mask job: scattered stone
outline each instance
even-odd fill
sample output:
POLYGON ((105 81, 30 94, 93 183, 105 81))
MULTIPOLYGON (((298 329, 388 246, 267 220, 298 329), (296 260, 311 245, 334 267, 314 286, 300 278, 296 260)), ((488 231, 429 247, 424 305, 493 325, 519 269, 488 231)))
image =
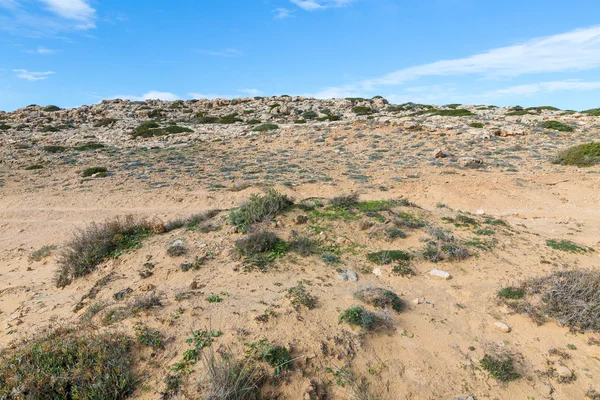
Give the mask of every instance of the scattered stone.
POLYGON ((128 287, 128 288, 123 289, 113 294, 113 298, 118 301, 123 299, 127 297, 129 294, 133 292, 133 289, 132 289, 128 287))
POLYGON ((421 302, 422 301, 418 298, 417 298, 413 300, 413 303, 416 305, 420 304, 421 302))
POLYGON ((483 210, 477 210, 476 213, 476 215, 485 215, 485 211, 483 210))
POLYGON ((182 246, 184 243, 184 241, 180 239, 176 239, 178 240, 173 241, 171 245, 172 246, 182 246))
POLYGON ((496 330, 497 330, 504 333, 509 333, 511 330, 511 328, 506 324, 502 322, 495 322, 494 326, 496 330))
POLYGON ((451 275, 447 272, 440 270, 434 269, 429 272, 429 276, 434 279, 443 280, 449 280, 451 277, 451 275))
POLYGON ((139 276, 143 279, 145 279, 151 277, 153 274, 153 272, 149 270, 143 270, 139 272, 139 276))
POLYGON ((148 292, 154 290, 156 288, 155 286, 151 284, 146 284, 148 285, 142 285, 144 286, 140 287, 140 290, 144 292, 148 292))
POLYGON ((435 149, 433 153, 435 158, 446 158, 447 156, 447 154, 443 151, 440 149, 435 149))
POLYGON ((373 269, 373 274, 379 277, 382 276, 383 272, 383 269, 381 268, 377 268, 373 269))
POLYGON ((453 399, 451 400, 474 400, 474 397, 469 395, 460 395, 462 396, 453 397, 453 399))
POLYGON ((555 368, 557 369, 555 370, 558 377, 562 379, 569 379, 573 377, 573 375, 572 371, 568 368, 562 365, 555 368))
POLYGON ((351 281, 353 282, 358 281, 358 276, 355 272, 350 270, 347 270, 338 274, 338 278, 345 281, 351 281))
POLYGON ((298 215, 295 221, 296 225, 300 225, 305 224, 307 223, 309 219, 308 216, 304 215, 298 215))
POLYGON ((549 397, 552 394, 553 390, 552 386, 551 386, 547 384, 542 384, 540 387, 540 392, 541 392, 543 396, 549 397))
POLYGON ((483 160, 471 157, 460 157, 457 162, 460 166, 465 167, 471 167, 471 168, 475 167, 475 168, 480 166, 483 164, 483 160))

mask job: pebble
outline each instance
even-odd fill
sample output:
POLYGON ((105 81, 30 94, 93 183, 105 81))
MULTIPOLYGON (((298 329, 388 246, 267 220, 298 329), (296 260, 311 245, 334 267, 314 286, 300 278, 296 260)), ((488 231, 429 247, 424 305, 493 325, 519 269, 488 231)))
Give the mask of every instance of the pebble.
POLYGON ((183 240, 179 239, 174 241, 173 241, 171 245, 172 246, 180 246, 184 244, 183 240))
POLYGON ((481 210, 478 210, 476 211, 476 215, 485 215, 485 211, 480 209, 481 210))
POLYGON ((551 386, 547 384, 542 384, 540 387, 540 392, 541 392, 543 396, 549 397, 552 394, 553 390, 551 386))
POLYGON ((373 274, 379 277, 380 275, 381 277, 383 273, 383 269, 381 268, 376 268, 374 269, 373 270, 373 274))
POLYGON ((354 282, 358 280, 358 276, 355 272, 350 270, 347 270, 338 274, 338 278, 345 281, 352 281, 354 282))
POLYGON ((416 305, 420 304, 421 302, 422 301, 418 298, 417 298, 413 300, 413 303, 416 305))
POLYGON ((495 322, 494 326, 496 330, 501 331, 499 332, 507 333, 511 331, 511 328, 506 324, 502 322, 495 322))
POLYGON ((429 272, 429 276, 434 279, 444 280, 448 280, 451 278, 450 274, 444 271, 435 269, 429 272))
POLYGON ((568 368, 564 366, 558 366, 556 369, 556 374, 561 378, 566 379, 570 379, 573 375, 572 371, 568 368))

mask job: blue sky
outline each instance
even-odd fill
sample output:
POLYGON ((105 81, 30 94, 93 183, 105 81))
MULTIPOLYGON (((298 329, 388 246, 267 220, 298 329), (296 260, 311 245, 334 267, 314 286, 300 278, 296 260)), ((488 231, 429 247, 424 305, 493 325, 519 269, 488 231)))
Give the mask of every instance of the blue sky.
POLYGON ((394 102, 457 103, 534 106, 549 105, 576 110, 600 107, 600 3, 596 0, 506 0, 493 2, 485 0, 199 0, 144 1, 88 0, 0 0, 0 110, 11 110, 34 103, 72 107, 117 97, 140 100, 149 98, 178 99, 288 94, 313 96, 321 98, 382 95, 394 102))

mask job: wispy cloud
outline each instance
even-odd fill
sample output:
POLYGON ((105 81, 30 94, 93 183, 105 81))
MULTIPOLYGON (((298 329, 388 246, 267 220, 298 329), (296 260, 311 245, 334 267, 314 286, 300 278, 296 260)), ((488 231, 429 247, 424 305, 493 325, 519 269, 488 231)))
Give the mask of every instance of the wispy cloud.
POLYGON ((260 90, 252 88, 247 88, 249 89, 242 89, 238 90, 238 92, 247 94, 253 96, 258 96, 262 94, 263 92, 260 90))
POLYGON ((273 10, 274 15, 273 18, 276 19, 284 19, 288 18, 292 16, 292 14, 290 10, 286 8, 277 8, 273 10))
POLYGON ((365 80, 337 87, 326 88, 314 95, 320 97, 340 97, 373 91, 382 87, 399 85, 425 77, 475 75, 488 78, 507 77, 514 77, 529 74, 577 71, 594 69, 600 67, 600 25, 556 35, 532 39, 521 44, 494 49, 478 54, 463 58, 448 60, 444 60, 398 70, 380 77, 365 80))
POLYGON ((177 95, 169 92, 165 92, 157 91, 152 90, 140 96, 136 95, 116 95, 108 97, 108 99, 119 99, 135 101, 156 100, 174 101, 181 99, 177 95))
POLYGON ((35 37, 53 35, 59 32, 78 30, 87 30, 95 28, 96 10, 89 5, 89 0, 0 0, 0 10, 4 10, 4 13, 0 13, 0 29, 18 35, 35 37), (44 7, 39 7, 40 2, 44 7))
POLYGON ((583 91, 596 90, 600 89, 600 82, 596 81, 565 80, 567 81, 553 81, 536 83, 514 86, 489 92, 485 95, 491 96, 492 95, 512 95, 529 96, 541 93, 550 93, 558 91, 583 91))
POLYGON ((244 53, 242 51, 232 48, 226 48, 228 49, 216 50, 196 50, 198 53, 210 56, 221 57, 228 57, 226 58, 238 57, 243 56, 244 53))
POLYGON ((56 54, 57 52, 56 50, 50 49, 43 47, 38 47, 38 48, 30 50, 26 50, 26 52, 30 54, 33 54, 46 55, 44 56, 56 54))
POLYGON ((36 81, 48 79, 47 78, 51 75, 56 73, 52 71, 41 72, 37 72, 29 71, 25 69, 13 69, 13 72, 17 74, 16 75, 18 78, 23 79, 30 81, 36 81))
POLYGON ((325 9, 330 8, 335 8, 344 7, 349 5, 356 0, 290 0, 291 3, 307 11, 313 11, 325 9))

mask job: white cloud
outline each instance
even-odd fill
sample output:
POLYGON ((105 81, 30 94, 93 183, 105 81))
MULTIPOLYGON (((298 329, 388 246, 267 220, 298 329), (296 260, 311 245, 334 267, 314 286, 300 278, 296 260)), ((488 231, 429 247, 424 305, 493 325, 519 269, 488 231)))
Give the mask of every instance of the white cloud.
POLYGON ((229 95, 215 94, 206 94, 194 92, 188 94, 193 99, 199 100, 202 99, 210 99, 208 100, 217 99, 230 99, 235 98, 240 96, 229 95))
POLYGON ((38 0, 47 5, 48 10, 61 17, 66 19, 78 21, 82 29, 88 29, 94 27, 95 10, 84 0, 38 0))
POLYGON ((285 8, 276 8, 274 11, 273 9, 274 17, 272 18, 277 19, 284 19, 288 18, 292 16, 292 14, 290 10, 285 8))
POLYGON ((449 60, 444 60, 398 70, 377 78, 369 79, 338 87, 325 88, 315 95, 326 97, 332 94, 358 94, 373 91, 380 87, 398 85, 424 77, 441 76, 479 75, 485 77, 513 77, 527 74, 548 73, 588 70, 600 67, 600 25, 556 35, 532 39, 521 44, 494 49, 468 57, 449 60))
POLYGON ((46 48, 42 47, 39 47, 33 50, 26 50, 27 53, 32 54, 47 55, 51 55, 56 54, 56 50, 46 48))
POLYGON ((596 90, 600 89, 600 82, 596 81, 588 81, 569 80, 565 81, 554 81, 544 82, 514 86, 489 92, 486 95, 515 95, 528 96, 540 93, 546 93, 569 90, 572 91, 581 91, 596 90))
POLYGON ((0 18, 0 30, 7 31, 13 34, 31 37, 36 37, 54 35, 59 32, 74 30, 86 30, 95 28, 96 11, 88 4, 88 0, 0 0, 0 8, 7 10, 0 18), (38 3, 42 3, 46 7, 40 7, 38 3))
POLYGON ((23 79, 30 81, 36 81, 48 79, 49 75, 56 73, 52 71, 40 72, 34 72, 23 69, 13 69, 13 73, 14 71, 16 73, 18 78, 23 79))
POLYGON ((350 4, 356 0, 289 0, 294 4, 299 7, 307 11, 313 11, 320 10, 328 8, 337 8, 346 6, 350 4))
POLYGON ((150 91, 140 96, 132 95, 116 95, 107 98, 110 99, 119 99, 135 101, 156 100, 174 101, 180 99, 179 96, 169 92, 150 91))
POLYGON ((226 48, 228 49, 216 50, 197 50, 199 53, 211 56, 221 57, 225 57, 229 58, 234 57, 238 57, 243 55, 243 52, 239 50, 232 48, 226 48))

